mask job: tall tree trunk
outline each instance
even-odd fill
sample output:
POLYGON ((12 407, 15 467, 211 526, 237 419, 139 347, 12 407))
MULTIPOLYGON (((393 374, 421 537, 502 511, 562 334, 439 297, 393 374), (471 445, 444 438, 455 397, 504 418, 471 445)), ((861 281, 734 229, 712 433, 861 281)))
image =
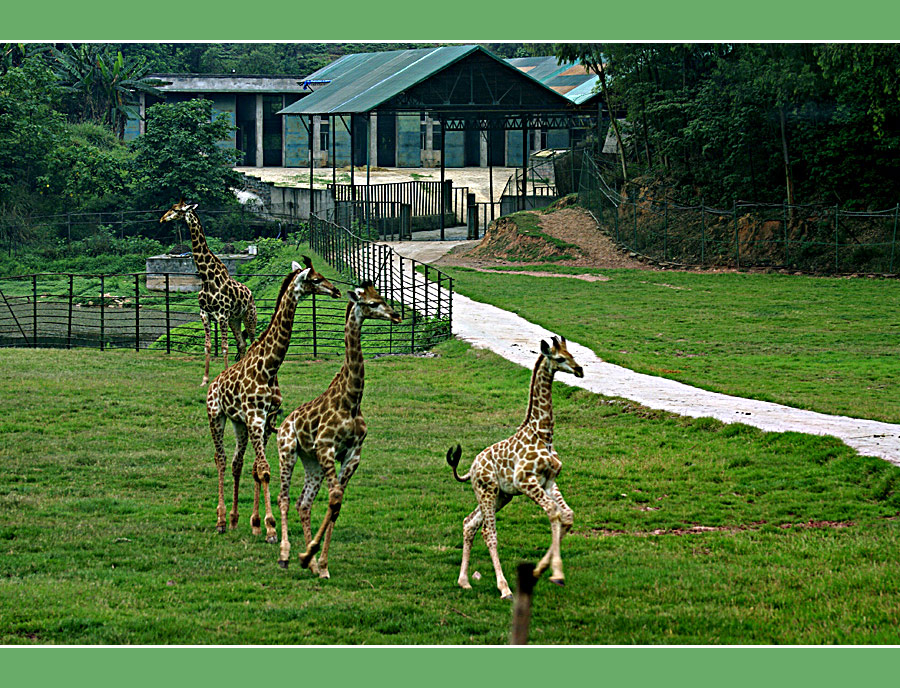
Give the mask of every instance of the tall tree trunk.
POLYGON ((786 118, 783 106, 778 106, 779 115, 784 167, 786 184, 787 200, 789 205, 794 205, 794 188, 789 155, 786 130, 786 118))
POLYGON ((625 150, 618 125, 617 119, 612 108, 603 65, 601 56, 592 66, 600 80, 602 92, 611 118, 611 122, 617 141, 623 176, 623 181, 627 183, 628 179, 625 156, 625 150))

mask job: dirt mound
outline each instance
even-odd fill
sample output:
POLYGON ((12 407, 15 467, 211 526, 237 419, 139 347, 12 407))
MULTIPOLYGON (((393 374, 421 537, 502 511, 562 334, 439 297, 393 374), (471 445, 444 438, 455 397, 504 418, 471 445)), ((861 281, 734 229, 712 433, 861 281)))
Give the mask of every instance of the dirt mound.
POLYGON ((441 264, 478 268, 485 268, 526 263, 552 263, 562 265, 602 268, 628 268, 649 269, 649 266, 620 251, 607 236, 601 233, 591 215, 567 197, 560 200, 545 211, 523 211, 499 219, 491 223, 482 241, 470 250, 450 254, 441 260, 441 264))

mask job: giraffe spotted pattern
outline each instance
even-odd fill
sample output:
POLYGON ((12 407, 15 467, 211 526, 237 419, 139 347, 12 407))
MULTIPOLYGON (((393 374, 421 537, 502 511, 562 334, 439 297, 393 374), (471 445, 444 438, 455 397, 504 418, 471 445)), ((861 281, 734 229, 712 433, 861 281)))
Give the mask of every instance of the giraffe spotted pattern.
POLYGON ((304 485, 297 505, 307 549, 300 556, 300 564, 322 578, 329 578, 327 559, 334 523, 340 513, 344 492, 360 461, 361 447, 368 431, 360 409, 364 390, 364 365, 361 347, 361 326, 366 319, 380 319, 398 323, 402 319, 382 298, 371 283, 364 283, 350 293, 345 322, 345 361, 325 392, 317 398, 298 407, 284 421, 278 430, 278 444, 281 484, 278 501, 281 512, 282 536, 279 563, 283 568, 288 568, 290 553, 288 530, 288 516, 291 478, 297 459, 301 459, 305 474, 304 485), (327 512, 318 531, 313 538, 311 528, 311 510, 313 502, 324 481, 327 485, 329 499, 327 512), (318 561, 313 557, 322 547, 318 561), (341 464, 339 475, 335 464, 341 464))
POLYGON ((251 530, 254 535, 261 534, 259 509, 260 487, 264 491, 267 541, 274 543, 278 540, 270 501, 270 468, 265 456, 265 447, 269 436, 275 429, 276 420, 282 401, 277 375, 288 349, 297 305, 300 299, 313 293, 339 298, 340 291, 314 269, 309 258, 304 256, 305 270, 294 262, 293 270, 283 281, 273 317, 265 331, 240 360, 217 376, 209 386, 207 394, 207 413, 214 446, 218 480, 217 531, 225 532, 224 474, 225 468, 224 431, 226 420, 231 420, 235 432, 236 442, 232 463, 234 483, 233 503, 229 525, 233 530, 238 524, 238 496, 244 453, 249 440, 255 454, 253 474, 255 483, 254 506, 251 518, 251 530))
POLYGON ((468 577, 469 559, 475 536, 480 528, 489 551, 496 576, 497 586, 503 599, 512 599, 512 593, 502 571, 497 549, 496 513, 516 495, 525 494, 538 504, 549 517, 551 528, 551 545, 532 573, 537 577, 550 566, 551 581, 559 585, 564 584, 560 546, 561 539, 573 525, 574 514, 564 500, 556 481, 562 466, 561 460, 553 447, 552 383, 555 372, 560 371, 583 377, 583 371, 568 351, 565 338, 552 337, 552 346, 541 341, 541 353, 534 367, 531 383, 528 408, 523 422, 512 436, 487 448, 476 456, 467 474, 459 477, 457 470, 461 454, 461 446, 447 451, 447 460, 459 482, 471 481, 478 505, 463 521, 463 553, 458 585, 466 590, 471 588, 468 577))
POLYGON ((207 244, 201 223, 195 212, 197 204, 186 204, 182 199, 162 216, 160 223, 184 219, 191 233, 192 256, 201 281, 201 289, 198 300, 205 336, 205 367, 202 385, 208 384, 211 344, 210 317, 218 322, 225 368, 228 369, 228 346, 227 329, 231 329, 238 347, 238 358, 243 358, 248 343, 254 340, 257 322, 257 313, 251 290, 231 277, 222 261, 212 253, 207 244), (246 330, 241 334, 241 322, 246 330))

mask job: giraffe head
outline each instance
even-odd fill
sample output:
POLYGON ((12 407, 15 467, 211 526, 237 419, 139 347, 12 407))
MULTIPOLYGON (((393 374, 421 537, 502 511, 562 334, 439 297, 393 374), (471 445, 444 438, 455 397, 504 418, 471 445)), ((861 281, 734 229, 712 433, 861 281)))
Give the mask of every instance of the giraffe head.
POLYGON ((555 336, 551 338, 552 345, 548 345, 545 341, 541 340, 541 351, 551 371, 560 371, 573 374, 580 379, 584 377, 583 369, 574 359, 567 349, 567 343, 565 338, 561 336, 557 337, 555 336))
POLYGON ((341 292, 335 287, 323 276, 315 270, 309 257, 303 255, 304 267, 294 260, 292 264, 292 285, 298 298, 305 295, 315 294, 337 298, 341 297, 341 292))
POLYGON ((175 220, 184 219, 187 213, 197 208, 198 204, 185 203, 183 198, 173 205, 160 219, 160 223, 173 221, 175 220))
POLYGON ((357 310, 361 320, 370 318, 388 320, 398 325, 402 320, 401 316, 385 302, 371 282, 365 281, 348 293, 351 306, 357 310))

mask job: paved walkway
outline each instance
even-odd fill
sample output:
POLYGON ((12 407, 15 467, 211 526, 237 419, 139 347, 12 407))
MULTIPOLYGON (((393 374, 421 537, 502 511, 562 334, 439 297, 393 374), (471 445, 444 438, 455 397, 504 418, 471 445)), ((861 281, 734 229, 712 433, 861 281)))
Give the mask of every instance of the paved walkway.
MULTIPOLYGON (((568 375, 557 376, 559 382, 583 388, 598 394, 629 399, 648 407, 691 417, 711 417, 727 423, 740 422, 768 431, 782 432, 787 431, 836 436, 861 454, 879 457, 900 466, 900 425, 818 413, 776 404, 705 391, 669 379, 636 373, 628 369, 604 362, 585 346, 569 341, 568 349, 584 368, 585 376, 582 380, 568 375)), ((539 349, 539 341, 554 334, 510 312, 455 294, 453 298, 453 334, 474 346, 488 349, 517 364, 531 369, 539 349)), ((436 260, 450 249, 467 242, 405 242, 391 244, 395 251, 406 257, 426 263, 436 260)), ((435 285, 425 285, 423 277, 416 272, 417 289, 436 289, 435 285)))

